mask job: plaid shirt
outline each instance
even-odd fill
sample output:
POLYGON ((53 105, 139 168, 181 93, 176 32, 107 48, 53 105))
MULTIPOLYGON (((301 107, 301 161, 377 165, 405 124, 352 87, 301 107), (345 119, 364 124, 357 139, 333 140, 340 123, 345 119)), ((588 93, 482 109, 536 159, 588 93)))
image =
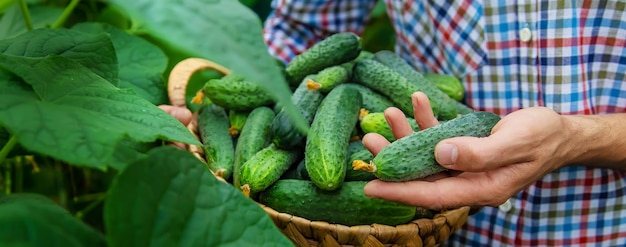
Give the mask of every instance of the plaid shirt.
MULTIPOLYGON (((386 0, 386 7, 397 34, 396 51, 419 71, 453 74, 462 78, 466 91, 465 103, 477 110, 489 111, 504 115, 525 107, 546 106, 562 114, 601 114, 626 112, 626 2, 617 0, 595 1, 552 1, 544 0, 514 1, 494 0, 472 1, 468 0, 442 1, 386 0)), ((511 198, 509 202, 499 207, 486 207, 480 212, 471 216, 467 224, 450 238, 447 244, 458 246, 562 246, 581 245, 626 246, 626 179, 623 172, 606 169, 594 169, 582 167, 566 167, 549 174, 511 198)), ((361 34, 369 12, 375 4, 375 0, 273 0, 274 10, 265 23, 265 39, 272 55, 287 62, 308 47, 332 33, 349 32, 361 34)))

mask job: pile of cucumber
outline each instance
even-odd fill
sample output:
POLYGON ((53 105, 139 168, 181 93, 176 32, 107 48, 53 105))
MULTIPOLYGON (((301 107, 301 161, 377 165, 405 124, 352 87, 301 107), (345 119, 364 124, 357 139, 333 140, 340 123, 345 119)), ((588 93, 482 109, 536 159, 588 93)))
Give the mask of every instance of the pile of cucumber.
POLYGON ((463 88, 458 79, 451 76, 434 74, 422 75, 391 51, 368 52, 361 49, 360 37, 352 33, 337 33, 319 42, 294 58, 284 69, 285 78, 293 90, 291 99, 310 126, 308 133, 300 132, 285 111, 254 83, 233 74, 208 81, 202 89, 208 103, 203 104, 198 113, 198 130, 209 168, 255 200, 278 211, 313 220, 352 226, 373 224, 398 225, 419 218, 432 217, 435 212, 422 208, 365 196, 363 189, 368 180, 403 181, 420 178, 444 171, 436 162, 433 155, 434 145, 442 139, 457 136, 487 136, 500 118, 492 113, 473 111, 461 103, 463 88), (435 117, 442 121, 440 125, 420 131, 412 116, 411 93, 422 91, 428 95, 435 117), (405 113, 415 132, 403 138, 395 139, 382 113, 387 107, 397 107, 405 113), (375 157, 361 144, 360 137, 369 132, 379 133, 392 142, 375 157))

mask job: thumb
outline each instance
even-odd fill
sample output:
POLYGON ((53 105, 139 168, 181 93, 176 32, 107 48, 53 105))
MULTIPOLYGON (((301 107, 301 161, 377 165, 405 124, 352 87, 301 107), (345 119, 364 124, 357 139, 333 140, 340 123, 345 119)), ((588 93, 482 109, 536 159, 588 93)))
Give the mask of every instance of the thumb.
POLYGON ((509 138, 501 137, 504 135, 498 135, 495 133, 488 137, 473 137, 465 136, 446 139, 439 142, 435 148, 435 157, 437 162, 441 165, 449 169, 454 170, 472 172, 479 172, 489 170, 506 165, 527 161, 526 152, 520 151, 524 149, 509 138))

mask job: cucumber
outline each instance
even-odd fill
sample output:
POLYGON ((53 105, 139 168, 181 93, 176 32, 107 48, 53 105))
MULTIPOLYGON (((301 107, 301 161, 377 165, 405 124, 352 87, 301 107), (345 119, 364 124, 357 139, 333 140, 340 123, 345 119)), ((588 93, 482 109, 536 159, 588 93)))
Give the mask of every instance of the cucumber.
POLYGON ((273 110, 269 107, 261 106, 251 111, 248 116, 246 122, 237 140, 235 147, 235 154, 233 171, 233 183, 237 189, 240 185, 240 169, 243 164, 258 152, 269 144, 269 129, 275 115, 273 110))
POLYGON ((306 169, 311 179, 316 185, 325 190, 334 190, 340 187, 344 179, 346 173, 347 149, 353 130, 356 126, 361 105, 361 98, 358 91, 342 84, 336 87, 328 93, 322 101, 315 115, 306 139, 305 150, 306 169))
POLYGON ((457 113, 463 115, 463 114, 467 114, 475 111, 469 107, 461 102, 458 102, 456 103, 457 113))
POLYGON ((362 107, 370 112, 384 112, 387 108, 395 106, 393 101, 381 94, 363 85, 354 83, 345 83, 346 86, 355 88, 360 92, 362 99, 362 107))
POLYGON ((360 39, 356 34, 347 32, 333 34, 320 41, 293 58, 286 66, 285 71, 287 80, 290 85, 298 85, 306 76, 317 73, 323 69, 329 67, 342 64, 353 60, 358 57, 361 51, 361 43, 360 39))
POLYGON ((295 163, 302 154, 302 150, 298 149, 281 149, 272 144, 262 149, 244 163, 241 169, 240 182, 244 191, 249 191, 250 195, 264 190, 279 180, 282 175, 288 170, 291 165, 295 163))
MULTIPOLYGON (((381 135, 386 138, 390 143, 396 140, 394 135, 390 126, 386 120, 383 112, 375 112, 373 113, 369 113, 363 116, 360 120, 359 125, 361 129, 364 133, 377 133, 381 135)), ((406 117, 407 122, 411 125, 413 131, 420 131, 419 127, 417 124, 415 119, 410 117, 406 117)))
POLYGON ((197 119, 199 136, 201 141, 208 167, 219 176, 227 180, 230 179, 233 169, 235 149, 233 139, 229 131, 230 123, 225 109, 215 104, 203 104, 198 110, 198 114, 197 119))
POLYGON ((451 98, 459 102, 463 100, 465 92, 465 90, 463 86, 458 78, 450 75, 434 73, 425 73, 423 75, 424 79, 428 80, 440 90, 446 94, 451 98))
POLYGON ((212 79, 205 83, 202 89, 203 94, 215 104, 229 110, 237 110, 241 111, 252 110, 257 107, 269 105, 273 103, 274 101, 270 94, 260 87, 258 83, 243 79, 241 76, 234 74, 230 74, 218 79, 212 79))
POLYGON ((350 154, 349 152, 346 175, 343 181, 369 181, 377 178, 373 173, 362 170, 356 170, 352 169, 351 164, 356 160, 361 160, 365 162, 368 162, 375 157, 370 151, 363 147, 363 149, 350 154))
POLYGON ((334 191, 328 191, 320 189, 310 181, 302 180, 287 179, 278 181, 266 190, 259 194, 259 202, 279 212, 301 217, 313 221, 324 221, 333 224, 339 224, 349 226, 379 224, 393 226, 410 222, 415 217, 416 207, 381 199, 372 198, 365 195, 363 191, 366 181, 345 182, 342 187, 334 191))
POLYGON ((352 154, 361 150, 366 149, 363 143, 362 144, 362 140, 359 139, 359 140, 352 141, 348 144, 347 153, 348 156, 352 154))
POLYGON ((439 120, 448 120, 457 117, 457 113, 455 104, 457 101, 451 98, 445 93, 440 90, 420 73, 414 69, 404 60, 395 53, 387 50, 382 50, 375 53, 375 60, 385 65, 412 83, 416 85, 419 90, 427 95, 432 105, 434 104, 437 109, 437 113, 435 114, 439 120))
POLYGON ((228 114, 229 118, 230 126, 229 131, 233 137, 238 137, 246 122, 247 118, 250 113, 250 111, 238 111, 230 109, 228 114))
MULTIPOLYGON (((354 77, 355 81, 387 97, 393 102, 395 106, 402 110, 407 116, 411 116, 413 113, 413 109, 411 95, 415 92, 423 90, 418 86, 388 67, 377 61, 369 59, 358 61, 354 69, 354 77)), ((439 112, 439 104, 431 99, 431 107, 435 116, 437 116, 439 112)))
POLYGON ((351 74, 356 63, 357 62, 363 59, 373 59, 374 57, 374 53, 362 49, 358 56, 354 59, 348 62, 342 64, 340 65, 347 69, 350 73, 351 74))
POLYGON ((349 79, 350 75, 349 71, 344 67, 339 65, 328 67, 318 72, 315 76, 315 81, 321 84, 321 88, 319 90, 324 93, 328 93, 332 89, 338 85, 345 82, 349 79))
MULTIPOLYGON (((294 147, 304 139, 305 133, 301 132, 295 125, 292 120, 284 109, 281 109, 276 115, 271 124, 270 131, 270 135, 273 143, 281 148, 290 148, 294 147)), ((308 78, 306 78, 293 94, 291 99, 294 104, 300 111, 307 123, 310 124, 313 120, 315 114, 324 96, 319 90, 320 86, 308 78)))
POLYGON ((473 112, 442 123, 436 126, 417 132, 411 134, 397 140, 386 146, 368 163, 363 161, 357 160, 353 162, 353 168, 373 172, 380 180, 389 181, 406 181, 424 177, 447 170, 437 163, 434 156, 434 150, 437 143, 445 139, 460 136, 486 137, 490 134, 491 130, 500 119, 498 115, 488 112, 473 112))

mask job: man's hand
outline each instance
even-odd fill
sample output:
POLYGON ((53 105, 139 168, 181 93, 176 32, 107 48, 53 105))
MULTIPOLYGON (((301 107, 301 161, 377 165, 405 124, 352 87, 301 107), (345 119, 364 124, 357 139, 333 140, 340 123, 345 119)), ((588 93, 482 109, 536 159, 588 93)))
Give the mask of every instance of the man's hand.
MULTIPOLYGON (((559 168, 568 161, 568 154, 572 148, 571 142, 574 135, 568 123, 562 116, 547 108, 535 107, 517 111, 503 118, 492 130, 492 134, 486 138, 468 137, 457 137, 444 140, 436 145, 435 156, 439 164, 451 170, 421 180, 402 182, 385 182, 378 180, 371 181, 365 188, 365 194, 372 197, 381 198, 434 209, 456 208, 462 206, 498 206, 509 198, 548 173, 559 168)), ((432 113, 428 99, 424 93, 415 93, 412 98, 415 118, 420 128, 424 129, 438 124, 432 113)), ((390 108, 384 112, 396 138, 400 138, 412 132, 400 109, 390 108)), ((367 134, 363 139, 364 145, 375 155, 389 143, 382 136, 375 134, 367 134)))
MULTIPOLYGON (((192 114, 190 110, 184 107, 178 107, 170 105, 159 105, 158 107, 174 117, 179 120, 182 124, 186 126, 191 122, 192 118, 192 114)), ((175 146, 185 150, 186 146, 184 143, 173 142, 175 143, 170 143, 174 146, 175 146)))

